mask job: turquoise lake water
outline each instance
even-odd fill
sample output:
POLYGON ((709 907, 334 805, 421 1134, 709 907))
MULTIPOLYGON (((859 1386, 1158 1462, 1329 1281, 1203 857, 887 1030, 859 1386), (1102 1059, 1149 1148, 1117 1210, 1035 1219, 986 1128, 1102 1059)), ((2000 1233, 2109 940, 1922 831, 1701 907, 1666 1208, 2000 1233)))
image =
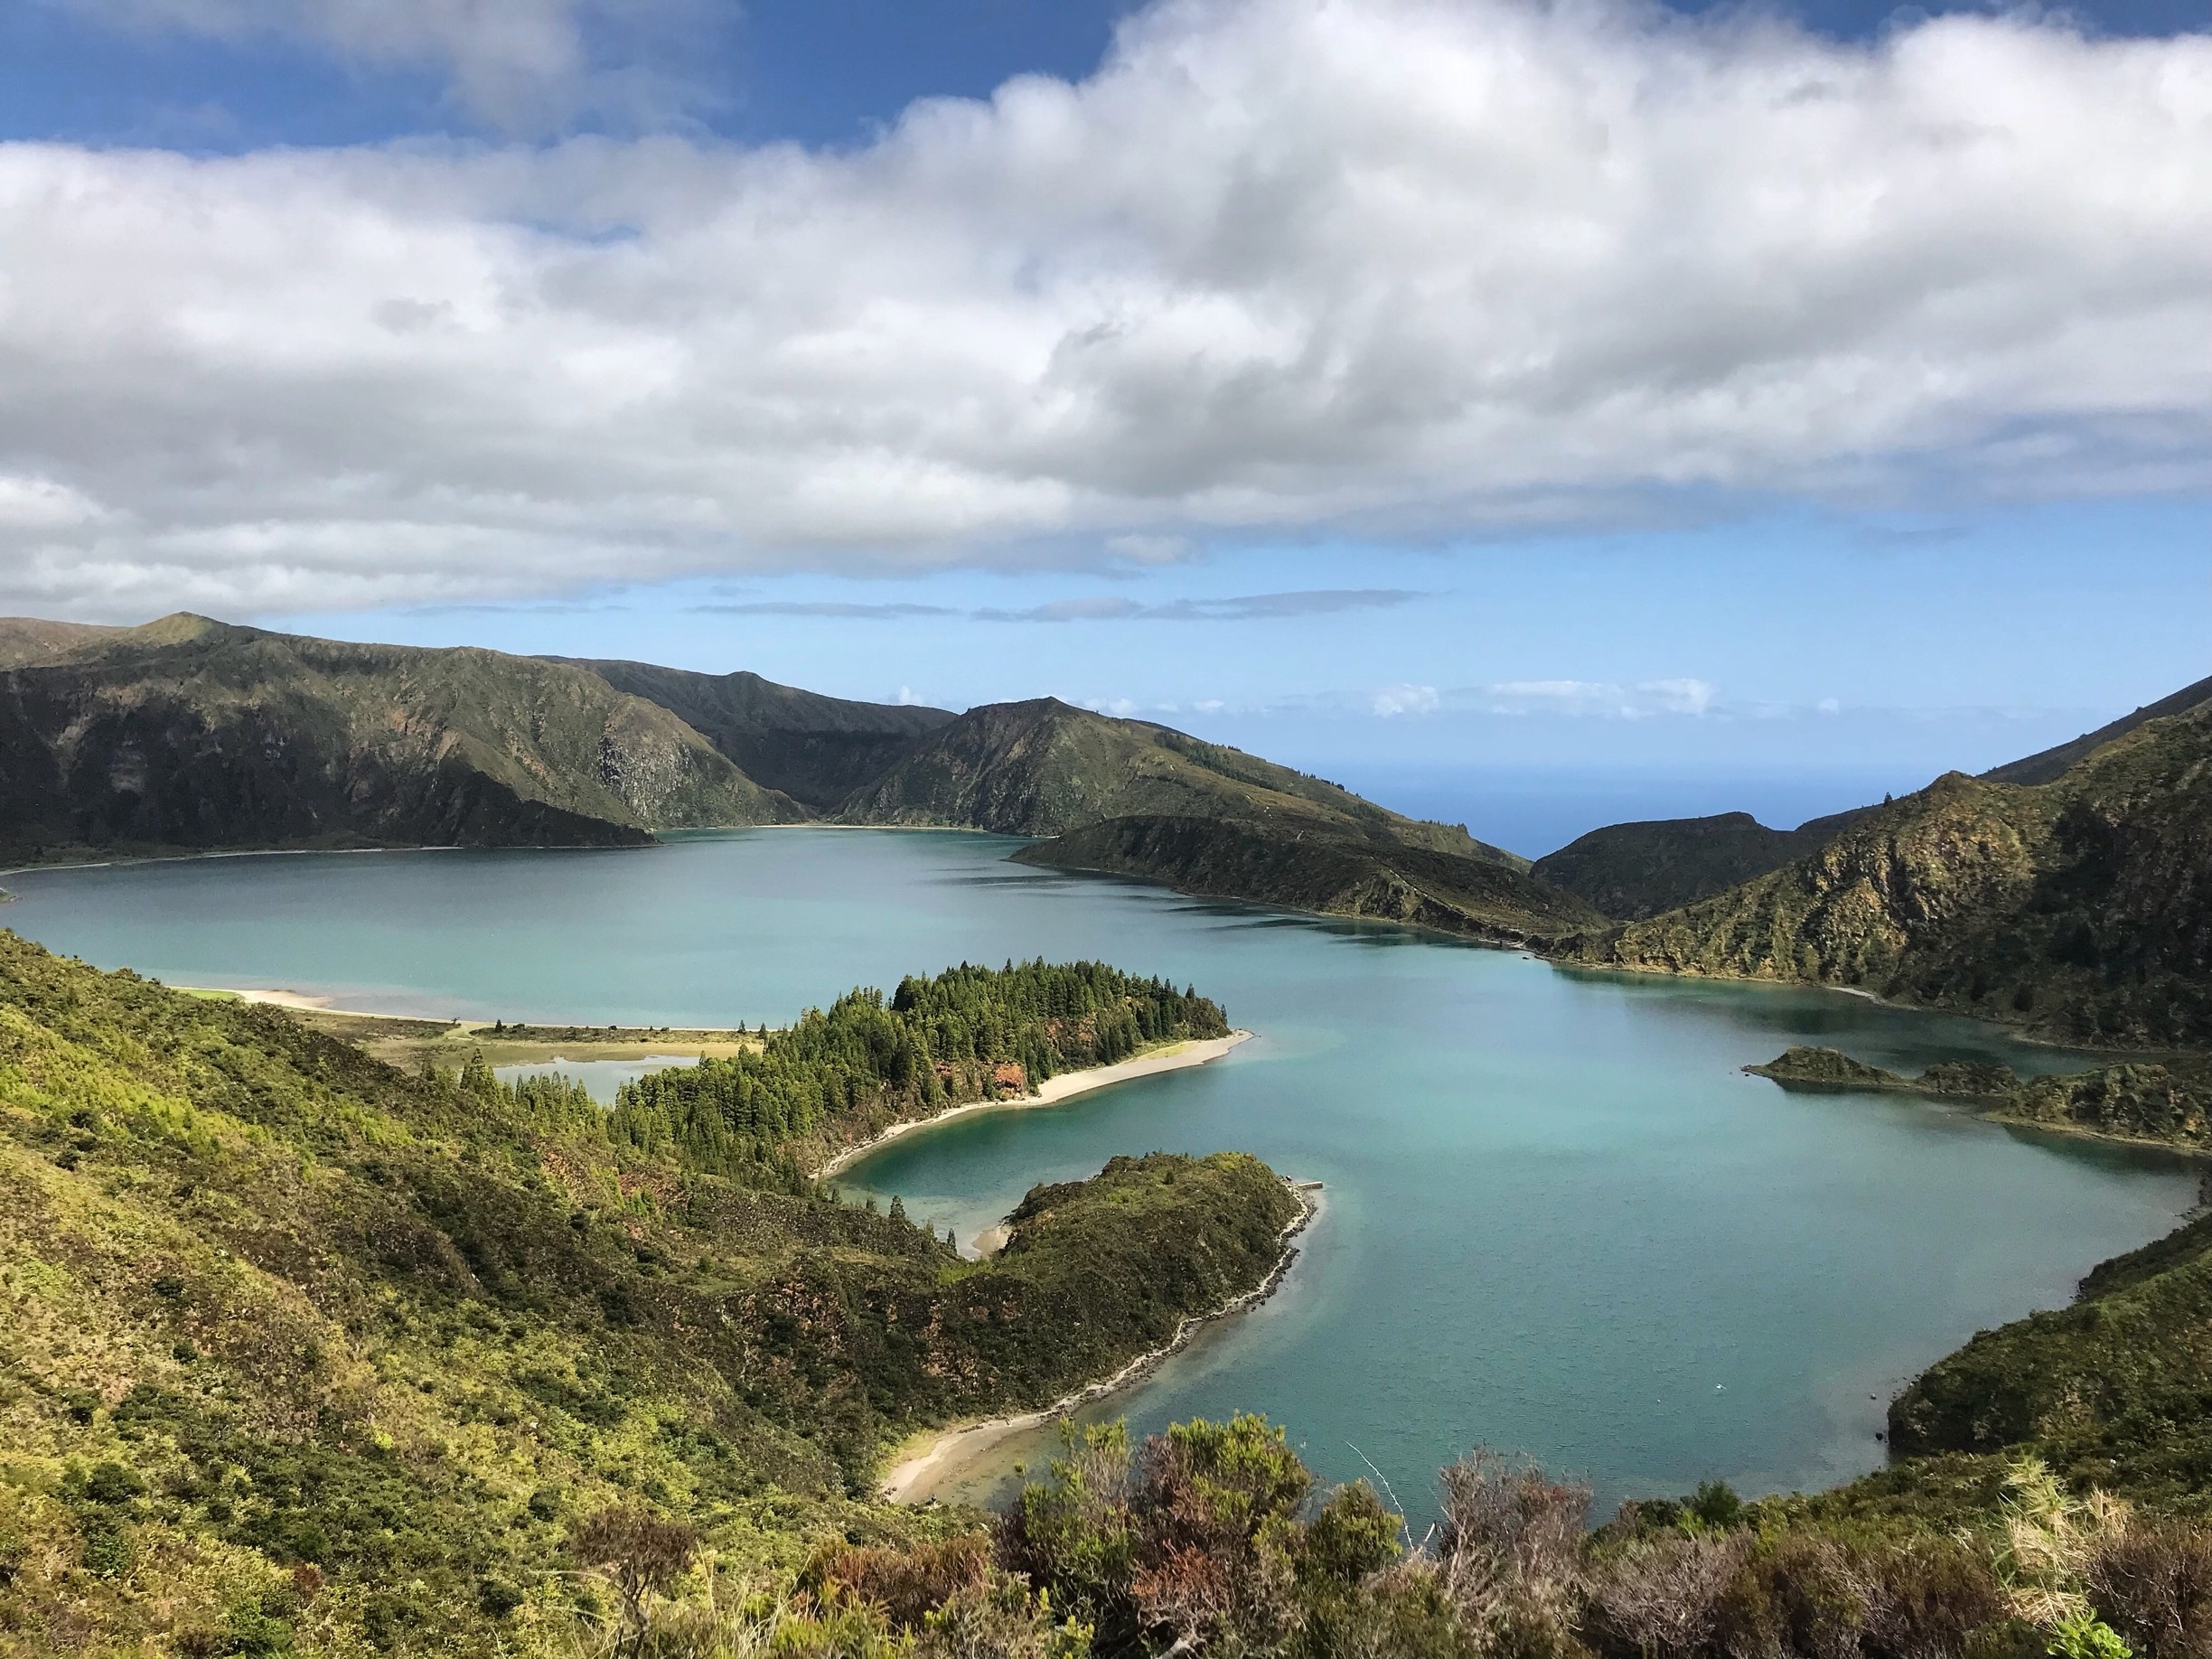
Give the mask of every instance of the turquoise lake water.
MULTIPOLYGON (((11 876, 4 923, 57 950, 186 985, 295 989, 359 1008, 558 1024, 776 1024, 846 989, 967 961, 1091 957, 1194 983, 1260 1036, 1223 1061, 1042 1108, 971 1116, 890 1144, 844 1178, 964 1239, 1006 1213, 1033 1182, 1083 1177, 1116 1153, 1250 1148, 1288 1175, 1325 1182, 1325 1208, 1282 1291, 1258 1311, 1219 1325, 1109 1409, 1145 1431, 1176 1418, 1258 1409, 1286 1423, 1311 1465, 1336 1480, 1379 1471, 1414 1513, 1429 1509, 1435 1467, 1482 1441, 1589 1476, 1604 1504, 1724 1476, 1747 1492, 1825 1486, 1878 1466, 1884 1404, 1901 1382, 1977 1330, 2065 1300, 2089 1265, 2167 1232, 2197 1196, 2196 1167, 2176 1158, 2005 1129, 1909 1097, 1789 1094, 1738 1069, 1798 1042, 1823 1042, 1892 1068, 1992 1056, 2029 1071, 2083 1064, 1967 1021, 1903 1013, 1841 993, 1564 973, 1535 961, 1381 927, 1322 922, 1004 863, 1012 842, 961 833, 808 830, 726 831, 637 851, 460 852, 236 858, 11 876)), ((987 1495, 1036 1443, 1001 1453, 960 1488, 987 1495)))

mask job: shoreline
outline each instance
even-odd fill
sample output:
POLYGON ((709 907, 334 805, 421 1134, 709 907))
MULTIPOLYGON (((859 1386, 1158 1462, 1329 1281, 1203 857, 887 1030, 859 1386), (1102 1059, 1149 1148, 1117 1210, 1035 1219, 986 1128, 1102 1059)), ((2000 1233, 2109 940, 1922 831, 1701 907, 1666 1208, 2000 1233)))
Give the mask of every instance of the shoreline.
POLYGON ((448 1016, 399 1014, 333 1007, 334 998, 281 988, 195 987, 174 985, 168 988, 198 999, 253 1004, 283 1009, 311 1028, 353 1044, 387 1063, 410 1069, 425 1061, 459 1066, 476 1052, 492 1067, 657 1059, 684 1065, 703 1057, 724 1057, 758 1046, 751 1031, 736 1027, 662 1027, 516 1024, 448 1016))
POLYGON ((935 1127, 967 1115, 989 1111, 1016 1111, 1051 1105, 1127 1081, 1198 1066, 1219 1059, 1257 1034, 1239 1028, 1223 1038, 1190 1040, 1107 1066, 1062 1073, 1045 1080, 1031 1094, 1015 1099, 968 1102, 927 1117, 892 1124, 863 1142, 839 1151, 812 1172, 815 1179, 829 1179, 885 1145, 918 1130, 935 1127))
POLYGON ((1695 982, 1838 994, 1863 999, 1889 1011, 1959 1019, 1999 1032, 2022 1045, 2100 1058, 2109 1063, 2153 1062, 2168 1057, 2198 1058, 2196 1051, 2093 1047, 2039 1035, 2021 1024, 1989 1014, 1889 998, 1864 988, 1814 980, 1784 979, 1774 976, 1586 962, 1532 951, 1528 955, 1560 972, 1599 978, 1614 976, 1673 982, 1695 982))
POLYGON ((934 1501, 930 1495, 915 1495, 916 1490, 945 1466, 983 1451, 1010 1437, 1044 1425, 1092 1401, 1108 1397, 1141 1381, 1183 1347, 1200 1328, 1247 1310, 1268 1299, 1282 1283, 1300 1253, 1292 1241, 1322 1214, 1321 1183, 1282 1178, 1298 1204, 1298 1212, 1279 1234, 1279 1259, 1260 1284, 1208 1312, 1184 1316, 1167 1343, 1136 1356, 1112 1376, 1083 1385, 1041 1409, 929 1430, 918 1448, 899 1457, 878 1483, 878 1498, 891 1503, 912 1504, 934 1501))
POLYGON ((839 823, 823 820, 786 820, 774 823, 646 827, 647 841, 633 843, 584 842, 544 844, 398 843, 343 847, 291 846, 172 849, 118 853, 88 848, 86 858, 63 858, 0 868, 0 876, 232 858, 324 855, 406 854, 426 852, 555 852, 642 850, 670 844, 665 838, 768 830, 896 830, 959 833, 1027 841, 1045 839, 958 825, 898 824, 876 825, 839 823))

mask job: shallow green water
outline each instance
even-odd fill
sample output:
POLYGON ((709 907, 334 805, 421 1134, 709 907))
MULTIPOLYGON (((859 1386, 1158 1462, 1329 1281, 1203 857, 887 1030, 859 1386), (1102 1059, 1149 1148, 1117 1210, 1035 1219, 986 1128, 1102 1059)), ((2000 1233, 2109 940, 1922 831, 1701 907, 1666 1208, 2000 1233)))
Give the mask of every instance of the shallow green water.
POLYGON ((972 1116, 891 1144, 846 1177, 969 1238, 1036 1182, 1087 1176, 1113 1153, 1249 1148, 1286 1173, 1326 1183, 1326 1208, 1284 1289, 1260 1311, 1218 1326, 1112 1408, 1145 1429, 1175 1417, 1258 1408, 1286 1422, 1315 1467, 1336 1479, 1380 1469, 1410 1507, 1426 1509, 1435 1466, 1482 1440, 1591 1476, 1604 1502, 1723 1476, 1748 1491, 1827 1485, 1878 1465, 1882 1405, 1898 1382, 1977 1329, 2065 1299, 2088 1265, 2165 1232, 2196 1195, 2195 1171, 2178 1159, 2005 1130, 1936 1105, 1891 1096, 1790 1095, 1737 1069, 1804 1040, 1908 1070, 1944 1058, 1997 1056, 2026 1070, 2071 1064, 1968 1022, 1899 1013, 1842 994, 1566 974, 1532 961, 1378 928, 1322 923, 1004 864, 1009 842, 957 834, 775 830, 694 838, 643 852, 363 854, 239 858, 16 876, 2 922, 59 950, 185 984, 299 989, 360 1008, 548 1022, 711 1025, 781 1020, 848 987, 966 961, 1090 956, 1195 983, 1261 1036, 1223 1062, 1041 1109, 972 1116))

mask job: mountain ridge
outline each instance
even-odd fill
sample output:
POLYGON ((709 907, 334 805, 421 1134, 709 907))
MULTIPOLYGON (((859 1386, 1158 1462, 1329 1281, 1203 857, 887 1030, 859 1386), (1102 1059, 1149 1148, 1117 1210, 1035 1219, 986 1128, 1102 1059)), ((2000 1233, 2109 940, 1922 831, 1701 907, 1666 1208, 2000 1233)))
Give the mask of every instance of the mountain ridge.
POLYGON ((2111 1048, 2212 1047, 2212 707, 2200 702, 2179 713, 2132 724, 2045 783, 2017 784, 1948 773, 1924 790, 1860 814, 1817 850, 1709 899, 1583 939, 1564 954, 1589 965, 1831 984, 1872 991, 1889 1000, 1978 1015, 2057 1040, 2111 1048))
POLYGON ((1049 697, 974 708, 935 732, 877 781, 848 798, 838 817, 855 823, 951 823, 1007 834, 1053 837, 1121 816, 1233 817, 1399 842, 1525 870, 1526 860, 1476 840, 1463 829, 1405 818, 1318 778, 1154 723, 1102 716, 1049 697))
POLYGON ((1532 868, 1540 878, 1577 895, 1613 920, 1640 920, 1693 903, 1761 875, 1817 848, 1867 809, 1855 809, 1808 820, 1791 831, 1770 829, 1741 811, 1692 819, 1645 820, 1601 827, 1536 861, 1532 868))
POLYGON ((960 717, 951 711, 917 705, 884 705, 835 698, 771 681, 749 670, 714 675, 630 661, 558 658, 543 659, 588 670, 620 691, 656 704, 682 719, 753 780, 820 812, 834 812, 848 797, 886 771, 930 732, 960 717))
POLYGON ((354 644, 245 628, 182 613, 138 629, 96 633, 10 631, 17 660, 0 672, 0 842, 15 850, 210 849, 262 846, 642 844, 654 826, 792 821, 805 815, 795 802, 755 784, 679 718, 580 670, 485 651, 354 644))

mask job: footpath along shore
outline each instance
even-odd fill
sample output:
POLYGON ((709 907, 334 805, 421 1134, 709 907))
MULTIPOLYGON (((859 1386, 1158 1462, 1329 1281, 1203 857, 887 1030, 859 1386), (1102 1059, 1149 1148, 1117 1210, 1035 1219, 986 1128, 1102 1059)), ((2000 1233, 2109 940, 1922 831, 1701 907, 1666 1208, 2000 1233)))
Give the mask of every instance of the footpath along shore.
POLYGON ((1170 1045, 1115 1064, 1067 1073, 1045 1080, 1033 1093, 1014 1099, 970 1102, 925 1118, 895 1123, 868 1139, 839 1153, 814 1171, 818 1179, 834 1176, 890 1141, 918 1130, 934 1127, 971 1113, 1033 1108, 1054 1104, 1082 1094, 1138 1078, 1197 1066, 1222 1057, 1255 1035, 1241 1028, 1217 1039, 1195 1040, 1170 1045))

